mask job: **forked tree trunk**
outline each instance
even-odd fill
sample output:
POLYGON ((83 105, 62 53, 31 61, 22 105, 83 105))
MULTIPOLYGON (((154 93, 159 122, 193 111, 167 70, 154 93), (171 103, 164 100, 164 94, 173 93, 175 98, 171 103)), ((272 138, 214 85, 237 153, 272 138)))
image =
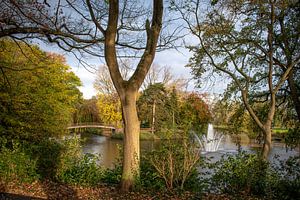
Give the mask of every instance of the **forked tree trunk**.
POLYGON ((275 93, 274 93, 272 94, 271 95, 271 100, 270 107, 268 112, 267 119, 265 122, 263 126, 264 136, 264 141, 263 148, 261 154, 264 159, 268 159, 267 158, 270 152, 272 144, 272 123, 274 118, 276 107, 275 93))
POLYGON ((275 105, 276 101, 275 100, 275 96, 274 92, 271 96, 270 108, 269 109, 267 119, 265 122, 262 122, 257 116, 253 110, 248 102, 247 93, 246 91, 242 91, 242 98, 245 106, 247 110, 252 118, 263 132, 263 147, 261 151, 261 155, 263 159, 267 159, 268 156, 270 152, 272 144, 272 124, 276 108, 275 105))
POLYGON ((105 33, 105 59, 108 66, 111 78, 121 100, 124 127, 123 170, 121 184, 121 191, 129 191, 134 185, 136 179, 139 175, 139 159, 140 155, 139 150, 139 140, 140 124, 138 118, 136 106, 136 99, 138 91, 143 82, 148 71, 153 61, 162 24, 163 6, 163 0, 153 0, 153 12, 152 21, 146 20, 145 25, 147 36, 147 43, 143 54, 132 76, 128 80, 124 80, 120 72, 118 61, 116 46, 116 41, 118 28, 119 2, 118 0, 109 0, 109 9, 108 24, 105 33))
POLYGON ((121 191, 127 191, 131 190, 134 185, 134 181, 139 177, 139 161, 140 156, 139 143, 140 123, 138 119, 137 111, 136 106, 136 100, 137 92, 126 92, 123 98, 121 97, 123 115, 124 127, 124 132, 123 165, 123 169, 121 185, 121 191))

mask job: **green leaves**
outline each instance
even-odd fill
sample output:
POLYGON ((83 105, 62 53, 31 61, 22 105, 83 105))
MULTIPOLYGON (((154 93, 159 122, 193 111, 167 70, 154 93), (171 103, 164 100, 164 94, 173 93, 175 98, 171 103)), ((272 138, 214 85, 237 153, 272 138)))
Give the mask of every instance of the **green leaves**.
POLYGON ((216 171, 212 178, 213 186, 217 188, 223 192, 236 195, 243 194, 250 195, 263 195, 266 189, 266 184, 268 180, 270 172, 268 163, 261 159, 256 155, 243 152, 234 155, 229 155, 223 158, 214 165, 216 171))
POLYGON ((0 99, 0 113, 1 129, 6 130, 0 133, 11 138, 20 138, 32 140, 38 140, 42 138, 62 134, 67 126, 70 122, 75 103, 81 95, 77 87, 81 84, 79 79, 74 73, 70 72, 70 68, 65 64, 65 60, 61 55, 43 52, 37 46, 29 46, 23 43, 17 43, 7 40, 0 40, 1 46, 0 56, 2 73, 0 77, 1 92, 0 99))

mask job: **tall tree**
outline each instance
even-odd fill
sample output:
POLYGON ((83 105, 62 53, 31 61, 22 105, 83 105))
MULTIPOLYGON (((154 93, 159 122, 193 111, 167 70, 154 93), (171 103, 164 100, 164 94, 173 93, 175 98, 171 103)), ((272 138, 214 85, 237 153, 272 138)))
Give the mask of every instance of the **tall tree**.
POLYGON ((122 106, 124 128, 125 132, 123 162, 123 169, 121 185, 122 190, 126 191, 133 187, 135 178, 139 175, 139 162, 140 158, 139 147, 139 134, 140 128, 136 108, 137 93, 151 65, 154 58, 158 41, 160 46, 165 46, 171 43, 176 30, 171 32, 165 37, 159 37, 162 29, 163 0, 153 0, 153 5, 132 0, 126 0, 119 2, 118 0, 102 1, 85 0, 85 1, 73 0, 44 2, 32 1, 20 2, 12 0, 0 2, 0 6, 2 9, 0 20, 1 27, 0 38, 8 36, 16 40, 22 40, 28 38, 39 38, 56 44, 61 48, 72 53, 78 57, 84 52, 88 53, 93 56, 104 57, 110 73, 113 83, 120 98, 122 106), (139 57, 136 61, 137 65, 131 77, 127 81, 121 76, 119 65, 119 58, 124 56, 139 57), (148 10, 152 10, 152 19, 149 20, 151 14, 148 10))
POLYGON ((121 188, 126 191, 130 189, 133 185, 136 177, 139 173, 139 166, 140 154, 139 150, 140 146, 139 143, 140 123, 137 115, 136 104, 138 91, 143 82, 146 75, 153 61, 156 50, 156 47, 160 32, 162 23, 163 5, 162 0, 153 1, 153 16, 151 26, 149 20, 146 21, 147 42, 145 50, 133 74, 129 80, 124 80, 122 77, 118 66, 115 41, 117 34, 117 29, 119 9, 117 1, 110 1, 109 6, 109 13, 108 24, 105 36, 105 59, 109 69, 111 77, 121 100, 123 114, 124 130, 124 142, 123 169, 121 188))
POLYGON ((142 94, 139 98, 137 103, 138 105, 139 114, 140 118, 149 123, 151 128, 151 131, 154 135, 154 132, 160 130, 162 127, 163 122, 166 122, 169 114, 166 108, 166 101, 168 97, 167 92, 165 89, 164 85, 161 83, 156 83, 152 85, 150 85, 144 90, 142 94))
MULTIPOLYGON (((240 91, 241 97, 245 107, 255 122, 264 133, 264 143, 262 152, 262 156, 266 159, 271 147, 271 129, 276 107, 276 95, 283 84, 288 78, 291 73, 300 60, 299 50, 297 46, 295 51, 285 54, 285 50, 278 48, 277 45, 285 46, 284 42, 278 42, 277 38, 284 36, 284 29, 280 28, 280 13, 287 7, 293 7, 298 1, 275 1, 271 0, 267 2, 239 1, 220 1, 213 7, 208 6, 206 17, 204 18, 200 0, 191 0, 185 7, 175 4, 175 9, 179 11, 188 28, 191 32, 199 41, 199 46, 194 46, 189 49, 195 53, 189 64, 196 78, 200 76, 207 70, 225 75, 232 80, 231 89, 240 91), (252 105, 252 102, 262 101, 263 96, 268 103, 267 114, 266 118, 260 118, 257 112, 252 105), (280 73, 279 65, 283 65, 285 70, 280 73), (287 59, 289 55, 292 59, 287 59)), ((299 40, 298 34, 291 34, 287 41, 299 40)))
POLYGON ((56 136, 65 133, 67 127, 72 121, 72 113, 75 109, 75 104, 81 96, 78 86, 80 86, 80 81, 65 63, 64 57, 51 53, 45 53, 35 46, 28 46, 22 42, 16 43, 9 40, 0 40, 0 68, 1 72, 0 77, 0 135, 12 139, 16 138, 33 141, 37 141, 44 138, 56 136))

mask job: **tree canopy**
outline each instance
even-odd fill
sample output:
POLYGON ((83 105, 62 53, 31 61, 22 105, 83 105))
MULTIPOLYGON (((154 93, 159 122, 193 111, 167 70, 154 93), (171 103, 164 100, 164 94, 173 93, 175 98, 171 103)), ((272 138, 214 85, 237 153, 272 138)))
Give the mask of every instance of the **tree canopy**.
POLYGON ((272 1, 264 2, 242 1, 217 1, 214 6, 203 7, 200 0, 193 0, 180 4, 174 4, 174 8, 181 16, 190 32, 197 38, 199 44, 190 46, 190 49, 194 54, 188 65, 191 69, 196 79, 200 80, 204 73, 217 74, 228 78, 231 82, 228 88, 233 93, 238 90, 243 103, 250 115, 258 126, 264 133, 264 146, 263 154, 265 158, 271 147, 271 128, 276 109, 276 96, 286 80, 292 76, 293 72, 300 61, 299 48, 299 21, 295 18, 299 13, 299 1, 272 1), (266 116, 261 116, 260 111, 255 109, 261 106, 252 106, 260 102, 266 102, 266 116))
POLYGON ((0 40, 0 61, 1 77, 0 114, 0 134, 10 138, 17 138, 31 140, 39 139, 44 137, 55 136, 59 135, 65 132, 66 128, 71 122, 71 117, 74 110, 75 104, 81 96, 77 87, 81 85, 79 78, 75 75, 65 63, 65 59, 61 56, 56 54, 43 52, 36 46, 29 46, 21 42, 17 43, 10 40, 0 40))

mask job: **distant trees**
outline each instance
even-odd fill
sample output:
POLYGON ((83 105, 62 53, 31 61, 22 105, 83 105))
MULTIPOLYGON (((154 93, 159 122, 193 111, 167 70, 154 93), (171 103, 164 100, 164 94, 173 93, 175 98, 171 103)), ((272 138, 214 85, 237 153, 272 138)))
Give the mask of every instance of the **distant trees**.
POLYGON ((101 121, 99 115, 99 110, 97 106, 97 99, 94 97, 90 99, 80 99, 76 104, 76 109, 73 115, 73 123, 91 123, 95 122, 96 123, 100 123, 101 121))
MULTIPOLYGON (((174 107, 169 101, 176 101, 176 105, 178 100, 176 95, 177 91, 181 91, 185 90, 188 84, 188 80, 182 77, 178 77, 173 74, 170 66, 162 66, 155 64, 153 64, 145 78, 145 79, 141 87, 143 91, 139 91, 139 96, 137 101, 139 118, 141 121, 141 127, 151 127, 153 133, 154 130, 158 131, 165 127, 165 123, 169 123, 169 127, 175 124, 174 120, 175 120, 175 113, 180 111, 179 109, 174 107), (170 113, 170 105, 174 111, 173 114, 170 113), (175 93, 170 94, 170 89, 175 93), (172 98, 168 96, 173 94, 172 98), (174 118, 173 122, 171 118, 174 118)), ((98 67, 96 74, 96 78, 94 82, 94 87, 98 92, 97 97, 100 120, 106 123, 111 124, 121 127, 122 114, 120 105, 120 101, 109 74, 108 66, 102 65, 98 67)), ((133 73, 130 61, 125 59, 120 65, 120 72, 124 79, 129 79, 129 74, 133 73)))
POLYGON ((137 102, 139 118, 141 119, 143 126, 151 127, 153 133, 158 131, 165 130, 176 130, 181 129, 192 130, 200 131, 202 127, 211 121, 211 116, 210 109, 207 103, 205 95, 192 92, 187 92, 177 91, 176 88, 167 88, 161 83, 158 83, 151 85, 146 89, 142 93, 137 102))
POLYGON ((182 105, 180 111, 180 122, 185 126, 192 130, 196 131, 200 131, 203 129, 203 125, 206 127, 207 124, 212 121, 211 113, 208 105, 206 101, 206 97, 205 94, 201 94, 194 92, 191 93, 186 95, 183 99, 182 105))
POLYGON ((79 80, 66 64, 63 57, 56 54, 43 52, 36 46, 30 46, 21 42, 16 43, 10 40, 2 40, 0 42, 0 68, 1 72, 0 79, 0 135, 9 138, 16 138, 34 141, 47 137, 59 135, 65 132, 66 128, 72 121, 72 113, 75 109, 75 104, 81 96, 81 94, 77 87, 81 84, 79 80))
POLYGON ((114 94, 98 94, 97 97, 97 107, 99 111, 99 117, 102 123, 109 125, 113 125, 118 128, 122 127, 122 114, 121 103, 119 98, 117 94, 116 93, 114 94))
POLYGON ((168 94, 166 90, 164 85, 161 83, 156 83, 148 86, 142 93, 137 102, 138 108, 138 113, 142 123, 144 126, 148 124, 149 128, 150 126, 153 134, 155 130, 156 131, 161 130, 163 127, 163 122, 165 121, 166 122, 170 116, 170 112, 169 114, 166 105, 166 103, 168 99, 168 94))

